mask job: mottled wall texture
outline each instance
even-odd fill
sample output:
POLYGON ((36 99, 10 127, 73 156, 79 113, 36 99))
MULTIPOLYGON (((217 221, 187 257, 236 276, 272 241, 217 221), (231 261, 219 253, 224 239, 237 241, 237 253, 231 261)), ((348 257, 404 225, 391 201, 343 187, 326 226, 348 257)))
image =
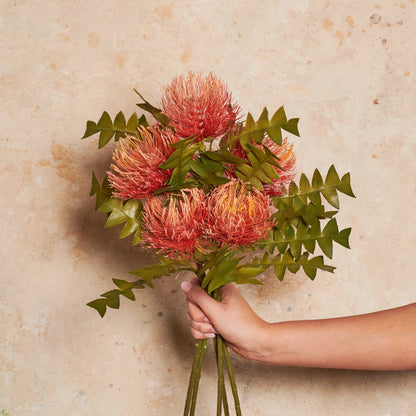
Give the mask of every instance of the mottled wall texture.
MULTIPOLYGON (((128 271, 153 262, 149 253, 118 237, 119 229, 104 229, 105 217, 95 212, 93 199, 88 196, 92 169, 102 173, 108 164, 113 145, 97 152, 97 138, 81 141, 87 119, 97 120, 103 111, 131 113, 137 109, 133 88, 139 89, 150 102, 158 103, 162 88, 177 74, 193 70, 213 71, 226 82, 244 111, 258 117, 264 105, 273 111, 283 104, 289 117, 300 117, 301 138, 295 141, 299 171, 311 175, 316 166, 324 173, 333 162, 339 172, 351 172, 356 199, 343 197, 338 221, 341 228, 352 225, 351 251, 337 246, 334 257, 335 275, 319 271, 314 283, 301 273, 280 282, 268 271, 263 277, 264 286, 240 288, 253 307, 263 318, 271 321, 331 317, 369 312, 416 301, 416 220, 416 95, 415 0, 334 1, 160 0, 151 1, 105 0, 2 0, 0 4, 0 98, 1 102, 0 159, 0 232, 0 414, 11 416, 71 416, 86 415, 161 416, 181 414, 194 345, 186 324, 184 297, 178 286, 188 275, 157 281, 157 289, 137 292, 137 302, 123 301, 120 311, 110 310, 103 320, 86 303, 112 287, 111 278, 129 279, 128 271)), ((233 355, 245 415, 340 415, 416 415, 416 372, 376 372, 274 367, 248 362, 233 355)), ((199 415, 214 415, 216 372, 212 355, 207 356, 199 400, 199 415)))

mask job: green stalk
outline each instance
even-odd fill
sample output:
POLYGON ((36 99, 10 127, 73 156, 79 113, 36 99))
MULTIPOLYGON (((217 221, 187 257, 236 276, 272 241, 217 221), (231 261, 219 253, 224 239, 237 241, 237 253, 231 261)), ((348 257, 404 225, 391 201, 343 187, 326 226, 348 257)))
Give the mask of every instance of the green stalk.
POLYGON ((235 405, 236 415, 238 416, 242 416, 240 403, 237 390, 235 379, 229 355, 228 348, 225 343, 222 344, 224 356, 230 382, 233 396, 235 405))
POLYGON ((207 339, 199 340, 196 344, 197 349, 196 353, 198 354, 196 366, 194 376, 194 381, 192 395, 190 411, 189 416, 194 416, 195 414, 196 401, 198 392, 199 383, 201 375, 202 364, 204 356, 206 349, 207 339))
POLYGON ((225 391, 224 377, 223 370, 223 349, 221 343, 221 337, 217 335, 215 339, 216 347, 217 368, 218 372, 217 389, 217 416, 221 416, 222 411, 223 399, 225 391))
POLYGON ((193 390, 195 382, 195 374, 199 359, 200 345, 199 346, 200 341, 199 341, 195 344, 195 348, 193 361, 191 373, 189 381, 186 399, 184 411, 184 416, 188 416, 189 414, 190 406, 193 393, 193 390))

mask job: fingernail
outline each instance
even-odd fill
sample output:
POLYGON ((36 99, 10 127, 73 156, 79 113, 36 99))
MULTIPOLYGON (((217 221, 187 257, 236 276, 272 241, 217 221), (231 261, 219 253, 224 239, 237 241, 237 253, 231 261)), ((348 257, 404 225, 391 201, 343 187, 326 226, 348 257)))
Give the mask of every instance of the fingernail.
POLYGON ((210 323, 209 319, 206 317, 204 317, 204 321, 208 323, 210 323))
POLYGON ((206 338, 214 338, 216 335, 213 333, 207 333, 209 334, 205 334, 206 338))
POLYGON ((186 281, 181 283, 181 287, 184 293, 188 293, 192 287, 192 284, 190 282, 186 281))

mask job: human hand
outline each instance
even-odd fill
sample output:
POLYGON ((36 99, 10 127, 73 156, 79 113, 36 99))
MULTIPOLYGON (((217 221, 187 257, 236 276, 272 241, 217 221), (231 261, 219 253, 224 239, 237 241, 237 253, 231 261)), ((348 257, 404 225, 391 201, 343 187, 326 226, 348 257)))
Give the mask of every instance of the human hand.
POLYGON ((187 298, 188 308, 188 319, 192 335, 197 339, 213 338, 217 332, 225 339, 227 345, 235 352, 241 355, 245 358, 253 360, 261 360, 262 351, 266 342, 265 335, 267 328, 269 324, 260 318, 251 308, 242 296, 234 284, 228 284, 222 287, 222 301, 218 302, 212 298, 204 291, 199 286, 196 279, 191 282, 183 282, 181 286, 187 298))

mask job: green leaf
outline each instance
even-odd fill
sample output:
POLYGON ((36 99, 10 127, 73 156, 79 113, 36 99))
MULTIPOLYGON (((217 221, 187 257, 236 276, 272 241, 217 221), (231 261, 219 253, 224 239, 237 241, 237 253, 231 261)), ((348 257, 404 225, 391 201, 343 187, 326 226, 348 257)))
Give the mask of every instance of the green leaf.
POLYGON ((299 118, 292 118, 294 119, 290 119, 286 124, 285 122, 282 126, 282 129, 299 137, 300 136, 299 132, 298 127, 299 118))
POLYGON ((298 119, 287 120, 283 105, 275 112, 270 121, 268 118, 268 112, 266 108, 264 108, 256 124, 253 118, 249 112, 243 129, 237 133, 237 138, 245 150, 251 139, 257 144, 261 144, 266 132, 271 139, 271 140, 280 145, 282 144, 282 129, 299 136, 299 132, 297 127, 298 119))
POLYGON ((313 280, 315 277, 318 269, 325 271, 332 272, 336 269, 331 266, 325 265, 322 256, 317 256, 310 259, 308 257, 308 253, 305 253, 296 261, 290 253, 291 252, 286 252, 283 256, 279 254, 271 261, 274 265, 274 269, 276 277, 280 280, 283 280, 286 270, 296 273, 301 266, 308 277, 313 280))
POLYGON ((164 127, 170 126, 169 125, 170 121, 168 117, 164 114, 163 114, 162 110, 156 107, 151 104, 146 100, 144 98, 138 91, 134 89, 134 90, 140 97, 144 102, 142 103, 138 103, 137 106, 153 115, 154 118, 164 127))
POLYGON ((105 228, 113 227, 121 224, 124 222, 126 223, 121 231, 119 238, 124 238, 136 232, 133 244, 140 242, 141 218, 141 214, 143 206, 140 200, 134 199, 129 200, 124 203, 118 198, 112 197, 99 208, 99 212, 110 213, 105 224, 105 228))
POLYGON ((89 195, 91 196, 96 195, 96 199, 95 210, 97 210, 111 197, 112 191, 111 191, 107 176, 105 176, 101 186, 94 172, 92 172, 92 182, 91 189, 89 195))
MULTIPOLYGON (((100 149, 106 145, 110 141, 113 136, 115 136, 115 141, 117 141, 121 138, 131 135, 136 135, 138 127, 140 123, 136 113, 133 113, 126 126, 126 120, 124 115, 121 111, 117 114, 113 123, 109 114, 105 110, 98 121, 99 122, 88 121, 84 135, 82 139, 89 137, 99 132, 99 147, 100 149)), ((147 124, 144 118, 143 123, 147 124)))
POLYGON ((167 264, 154 264, 137 269, 129 272, 131 274, 136 275, 142 278, 145 284, 153 288, 154 288, 153 281, 154 279, 158 279, 163 276, 168 275, 178 270, 178 268, 172 263, 167 264))
POLYGON ((97 299, 88 303, 87 302, 87 306, 96 309, 100 316, 102 317, 105 315, 106 311, 107 300, 105 299, 97 299))

